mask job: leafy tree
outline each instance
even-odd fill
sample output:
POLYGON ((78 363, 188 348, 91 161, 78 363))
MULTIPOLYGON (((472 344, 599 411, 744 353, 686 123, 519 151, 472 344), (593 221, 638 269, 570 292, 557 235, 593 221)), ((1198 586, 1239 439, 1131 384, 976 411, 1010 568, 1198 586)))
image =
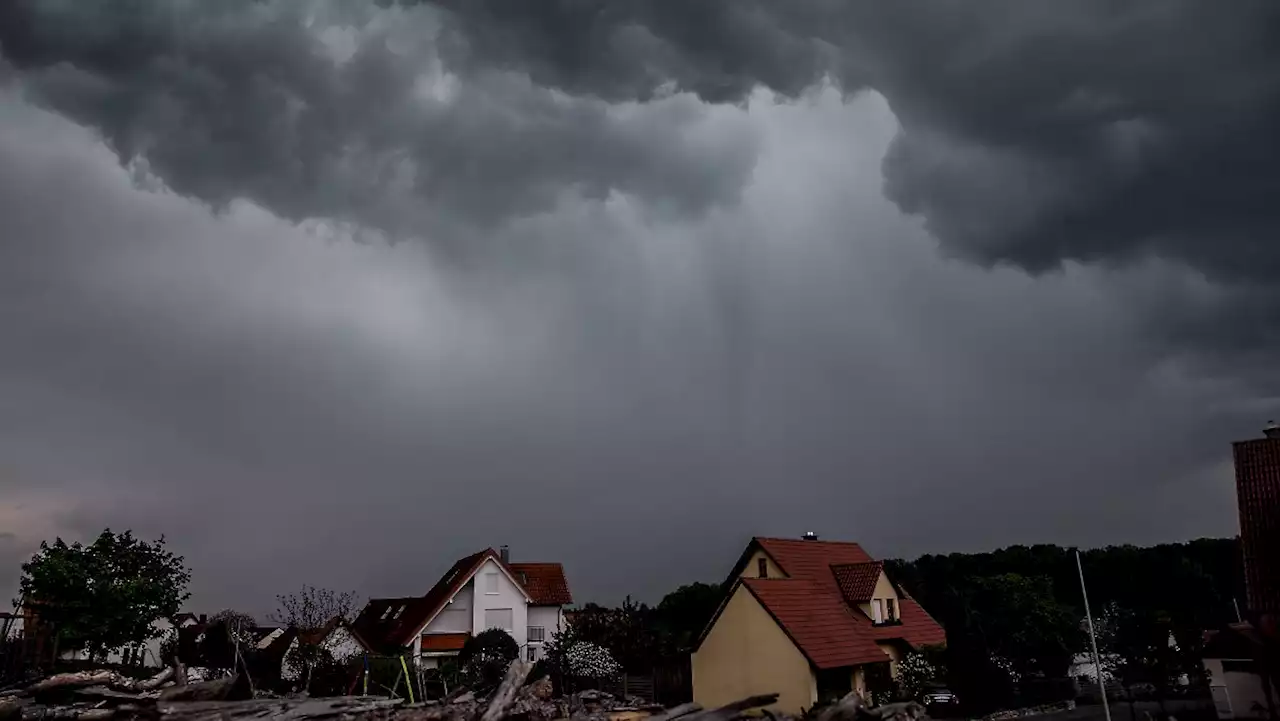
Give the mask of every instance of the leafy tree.
POLYGON ((168 551, 163 537, 153 543, 137 540, 129 530, 117 535, 107 529, 88 547, 79 543, 67 544, 59 537, 53 544, 42 542, 38 553, 22 566, 21 593, 23 599, 54 632, 59 642, 68 641, 82 647, 94 658, 110 650, 160 637, 161 632, 151 625, 154 621, 176 615, 189 594, 185 591, 191 577, 183 558, 168 551))
POLYGON ((654 610, 655 623, 665 650, 677 652, 689 650, 707 625, 722 601, 724 594, 721 586, 695 582, 680 587, 665 596, 654 610))
POLYGON ((497 686, 502 680, 509 666, 519 656, 519 646, 513 637, 503 629, 491 628, 468 639, 459 653, 458 662, 462 667, 464 674, 475 687, 486 688, 497 686))
POLYGON ((983 609, 969 620, 993 655, 1009 660, 1020 677, 1037 673, 1054 678, 1063 676, 1075 652, 1082 648, 1084 639, 1079 626, 1079 617, 1071 607, 1058 601, 1054 596, 1051 579, 1042 576, 1030 577, 1009 573, 980 579, 975 584, 970 602, 974 608, 983 609))

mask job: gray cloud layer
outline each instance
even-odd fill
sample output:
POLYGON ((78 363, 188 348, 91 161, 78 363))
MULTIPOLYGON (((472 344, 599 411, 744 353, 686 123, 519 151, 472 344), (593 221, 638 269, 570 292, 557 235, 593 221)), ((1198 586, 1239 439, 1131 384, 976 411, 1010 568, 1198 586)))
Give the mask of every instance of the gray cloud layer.
POLYGON ((1270 403, 1256 394, 1273 364, 1268 250, 1256 240, 1274 225, 1259 199, 1276 181, 1263 128, 1276 100, 1266 56, 1269 5, 1242 2, 1214 15, 1194 4, 1014 3, 979 13, 976 6, 828 2, 548 3, 115 2, 0 3, 0 43, 9 82, 0 98, 0 481, 6 493, 0 512, 0 563, 54 532, 82 534, 109 523, 170 535, 196 566, 199 602, 264 608, 271 594, 304 581, 395 594, 476 546, 512 542, 520 556, 564 559, 583 599, 654 594, 678 582, 716 577, 747 534, 819 530, 891 555, 1029 541, 1152 541, 1233 530, 1225 441, 1250 432, 1270 403), (372 232, 429 242, 394 245, 324 242, 316 234, 372 232), (971 261, 946 261, 936 244, 971 261))

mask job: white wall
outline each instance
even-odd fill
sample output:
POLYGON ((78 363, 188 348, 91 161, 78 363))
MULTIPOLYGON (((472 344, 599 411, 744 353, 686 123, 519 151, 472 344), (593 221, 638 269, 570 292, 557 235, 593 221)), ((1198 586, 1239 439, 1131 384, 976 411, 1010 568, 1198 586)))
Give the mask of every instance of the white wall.
POLYGON ((1230 702, 1232 716, 1220 716, 1220 718, 1253 719, 1262 719, 1267 717, 1265 688, 1261 677, 1255 674, 1232 671, 1224 673, 1222 659, 1204 659, 1204 665, 1209 674, 1210 684, 1214 687, 1215 702, 1224 689, 1230 702))
POLYGON ((486 630, 485 611, 489 609, 512 609, 512 628, 506 629, 516 641, 518 646, 525 647, 527 639, 528 609, 524 594, 507 576, 493 559, 487 559, 475 575, 472 581, 474 587, 473 600, 472 632, 477 634, 486 630), (488 574, 497 574, 497 591, 492 593, 488 590, 488 574))
MULTIPOLYGON (((133 665, 138 665, 148 667, 161 667, 165 665, 160 658, 160 647, 169 636, 176 632, 171 623, 166 619, 159 619, 151 623, 152 628, 160 635, 143 643, 130 645, 136 651, 132 656, 136 659, 137 653, 142 653, 142 661, 132 660, 133 665)), ((120 664, 124 662, 127 646, 108 651, 103 662, 107 664, 120 664)), ((58 656, 65 660, 80 660, 87 659, 87 652, 74 650, 61 652, 58 656)))
POLYGON ((423 633, 467 633, 472 632, 473 617, 472 613, 475 583, 474 577, 453 597, 452 603, 447 603, 438 615, 428 625, 423 633))
POLYGON ((528 610, 528 626, 541 626, 546 629, 545 640, 549 642, 557 631, 563 629, 563 611, 561 606, 530 606, 528 610))

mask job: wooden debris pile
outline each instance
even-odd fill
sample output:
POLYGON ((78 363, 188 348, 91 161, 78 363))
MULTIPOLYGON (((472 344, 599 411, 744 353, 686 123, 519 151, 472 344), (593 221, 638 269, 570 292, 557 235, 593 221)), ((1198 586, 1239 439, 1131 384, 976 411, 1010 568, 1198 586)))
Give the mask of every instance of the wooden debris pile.
MULTIPOLYGON (((71 719, 93 721, 136 719, 184 721, 232 721, 273 718, 307 721, 311 719, 334 719, 412 721, 626 721, 740 721, 746 712, 758 709, 772 721, 782 721, 763 707, 776 703, 778 694, 755 696, 708 711, 693 703, 669 709, 637 703, 634 699, 619 699, 600 691, 586 691, 563 698, 553 698, 549 679, 526 683, 532 665, 521 660, 512 663, 501 685, 489 698, 480 698, 463 689, 442 700, 410 704, 401 699, 360 696, 317 698, 251 698, 252 692, 236 677, 187 684, 181 667, 166 670, 145 681, 134 681, 109 670, 60 674, 16 690, 0 691, 0 721, 28 721, 38 719, 71 719)), ((924 715, 919 703, 893 704, 872 709, 853 694, 817 714, 816 721, 919 721, 924 715)))

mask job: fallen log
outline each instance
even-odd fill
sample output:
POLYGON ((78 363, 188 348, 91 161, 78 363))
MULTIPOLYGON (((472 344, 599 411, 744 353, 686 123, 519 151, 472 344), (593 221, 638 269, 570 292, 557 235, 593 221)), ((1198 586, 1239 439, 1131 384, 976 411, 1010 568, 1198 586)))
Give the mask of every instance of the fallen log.
POLYGON ((521 688, 532 669, 532 663, 516 660, 509 665, 506 676, 498 689, 494 694, 488 707, 479 721, 499 721, 514 702, 517 694, 521 688))
POLYGON ((673 707, 661 713, 651 716, 647 721, 672 721, 685 717, 703 710, 703 706, 695 702, 690 702, 673 707))

